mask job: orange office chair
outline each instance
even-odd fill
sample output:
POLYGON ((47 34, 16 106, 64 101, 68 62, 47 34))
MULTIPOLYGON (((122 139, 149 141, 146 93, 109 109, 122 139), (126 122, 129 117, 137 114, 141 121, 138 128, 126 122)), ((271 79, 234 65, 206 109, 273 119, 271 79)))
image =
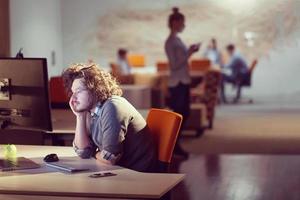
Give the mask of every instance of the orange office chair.
MULTIPOLYGON (((201 59, 194 59, 190 60, 189 65, 189 70, 195 72, 199 72, 204 73, 208 71, 211 67, 211 63, 209 59, 203 58, 201 59)), ((197 77, 192 78, 191 86, 192 88, 197 87, 198 84, 202 82, 202 77, 197 77)))
POLYGON ((169 70, 169 66, 168 62, 158 61, 156 64, 157 72, 161 72, 168 71, 169 70))
POLYGON ((120 84, 134 84, 134 76, 131 74, 125 75, 121 74, 121 73, 117 64, 111 62, 110 65, 111 70, 111 74, 115 77, 120 84))
POLYGON ((129 54, 127 57, 129 65, 133 67, 144 67, 145 65, 145 56, 140 54, 129 54))
POLYGON ((55 77, 51 77, 50 80, 50 96, 51 104, 52 108, 68 108, 69 106, 69 98, 64 88, 62 76, 57 76, 55 77))
POLYGON ((206 72, 211 66, 210 60, 208 59, 194 59, 190 61, 189 67, 191 71, 201 71, 206 72))
POLYGON ((182 121, 182 117, 180 114, 170 111, 162 109, 158 109, 152 108, 149 112, 147 119, 147 123, 151 133, 154 137, 156 143, 158 147, 158 161, 159 159, 158 170, 160 172, 166 172, 168 171, 175 144, 178 136, 182 121))

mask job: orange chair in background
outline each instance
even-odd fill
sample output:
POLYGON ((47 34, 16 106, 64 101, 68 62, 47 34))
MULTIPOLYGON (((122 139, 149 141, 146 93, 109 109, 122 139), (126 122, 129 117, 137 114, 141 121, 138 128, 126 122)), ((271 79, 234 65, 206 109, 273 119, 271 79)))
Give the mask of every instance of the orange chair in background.
POLYGON ((164 72, 169 70, 169 63, 168 62, 158 61, 156 64, 157 72, 164 72))
POLYGON ((129 54, 127 57, 129 65, 133 67, 144 67, 145 65, 145 56, 140 54, 129 54))
POLYGON ((208 59, 194 59, 190 61, 190 65, 189 66, 191 71, 204 71, 204 72, 208 70, 211 66, 210 60, 208 59))
POLYGON ((110 63, 111 73, 117 80, 120 84, 134 84, 134 76, 131 74, 125 75, 121 74, 121 73, 117 64, 115 63, 110 63))
POLYGON ((57 107, 56 108, 60 107, 65 108, 69 106, 69 100, 68 95, 67 95, 63 85, 63 81, 62 77, 58 76, 56 77, 51 77, 50 80, 50 97, 52 109, 53 108, 57 107))
POLYGON ((158 147, 158 158, 159 162, 158 171, 163 172, 168 172, 171 159, 176 141, 178 136, 182 121, 182 117, 180 114, 170 111, 162 109, 158 109, 152 108, 149 112, 147 119, 147 123, 151 133, 154 137, 156 143, 158 147))

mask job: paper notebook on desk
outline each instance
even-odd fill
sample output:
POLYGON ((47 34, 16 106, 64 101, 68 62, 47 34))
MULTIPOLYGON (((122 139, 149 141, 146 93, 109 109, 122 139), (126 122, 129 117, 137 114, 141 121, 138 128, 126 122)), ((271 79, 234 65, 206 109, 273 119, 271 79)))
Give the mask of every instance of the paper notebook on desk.
POLYGON ((10 171, 17 170, 32 169, 39 168, 40 166, 40 165, 31 160, 24 157, 18 157, 14 160, 8 159, 0 159, 0 171, 10 171))

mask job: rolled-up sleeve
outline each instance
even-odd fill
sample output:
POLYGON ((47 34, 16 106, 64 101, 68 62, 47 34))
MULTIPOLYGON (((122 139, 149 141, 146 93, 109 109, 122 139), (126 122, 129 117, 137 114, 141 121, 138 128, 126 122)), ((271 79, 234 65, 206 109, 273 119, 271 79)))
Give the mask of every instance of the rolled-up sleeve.
POLYGON ((89 146, 82 149, 78 148, 74 142, 73 140, 73 148, 75 152, 76 152, 78 156, 84 159, 90 158, 94 156, 95 154, 95 148, 91 145, 89 145, 89 146))

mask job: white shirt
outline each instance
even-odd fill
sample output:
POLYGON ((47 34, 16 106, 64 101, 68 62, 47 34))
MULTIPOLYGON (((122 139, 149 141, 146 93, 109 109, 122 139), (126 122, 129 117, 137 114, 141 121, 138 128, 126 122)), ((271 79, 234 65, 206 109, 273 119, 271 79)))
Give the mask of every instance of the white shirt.
POLYGON ((131 69, 127 61, 128 60, 126 60, 119 58, 118 57, 118 61, 117 63, 119 67, 119 71, 120 71, 122 75, 127 75, 131 74, 131 69))
POLYGON ((216 49, 209 48, 205 51, 204 56, 206 57, 214 64, 220 64, 221 57, 220 52, 216 49))

